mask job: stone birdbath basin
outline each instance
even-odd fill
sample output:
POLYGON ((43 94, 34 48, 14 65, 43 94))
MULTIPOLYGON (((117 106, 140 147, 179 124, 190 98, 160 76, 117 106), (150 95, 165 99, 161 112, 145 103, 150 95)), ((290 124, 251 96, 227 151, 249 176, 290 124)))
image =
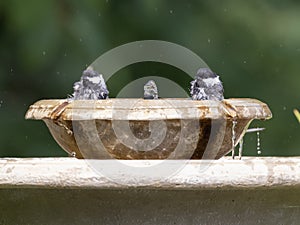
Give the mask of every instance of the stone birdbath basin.
POLYGON ((225 99, 221 101, 211 101, 207 100, 199 101, 187 99, 178 99, 173 98, 169 99, 146 100, 142 99, 116 99, 94 100, 41 100, 30 106, 26 114, 26 119, 43 120, 46 124, 57 143, 68 153, 78 158, 95 159, 107 159, 111 158, 120 159, 218 159, 230 152, 239 142, 244 135, 251 121, 255 119, 266 120, 272 117, 271 111, 265 103, 254 99, 225 99))

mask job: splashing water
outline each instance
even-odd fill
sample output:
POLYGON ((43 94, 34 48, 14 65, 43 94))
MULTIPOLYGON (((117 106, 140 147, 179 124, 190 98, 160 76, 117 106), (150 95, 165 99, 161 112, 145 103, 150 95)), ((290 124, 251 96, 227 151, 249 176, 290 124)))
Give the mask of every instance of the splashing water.
POLYGON ((238 121, 234 120, 232 122, 232 159, 234 159, 235 155, 235 145, 236 135, 235 128, 237 124, 237 122, 238 121))
MULTIPOLYGON (((260 135, 260 131, 262 131, 266 129, 264 128, 260 128, 256 127, 258 128, 253 128, 247 129, 246 133, 256 132, 257 136, 257 154, 261 155, 259 154, 263 153, 261 151, 261 144, 260 135)), ((241 149, 241 144, 243 144, 243 142, 241 143, 240 141, 240 147, 241 149)))
MULTIPOLYGON (((251 128, 246 130, 246 133, 249 133, 256 132, 257 136, 257 154, 261 154, 261 152, 260 145, 261 147, 260 138, 260 131, 266 130, 264 129, 266 128, 260 128, 256 127, 258 128, 251 128)), ((244 141, 242 137, 239 142, 239 159, 241 159, 242 158, 243 146, 244 141)), ((235 132, 233 129, 232 138, 236 139, 234 138, 237 138, 235 136, 235 132)), ((234 160, 234 151, 232 156, 233 158, 234 160)), ((234 125, 233 123, 233 126, 236 126, 236 124, 234 125)), ((233 152, 234 150, 234 145, 233 147, 233 152)))
POLYGON ((257 154, 261 155, 259 154, 261 154, 260 143, 260 131, 258 131, 256 132, 257 136, 257 154))

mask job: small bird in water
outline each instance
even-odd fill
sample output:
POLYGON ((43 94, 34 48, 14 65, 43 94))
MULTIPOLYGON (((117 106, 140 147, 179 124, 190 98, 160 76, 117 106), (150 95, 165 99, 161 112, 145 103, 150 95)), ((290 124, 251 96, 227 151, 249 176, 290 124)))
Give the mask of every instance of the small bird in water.
POLYGON ((109 92, 107 88, 104 80, 101 74, 100 74, 91 67, 88 67, 83 73, 81 77, 80 81, 74 83, 73 90, 74 88, 74 92, 71 98, 71 99, 76 100, 90 100, 107 99, 108 97, 109 92))
POLYGON ((144 86, 144 99, 158 99, 158 90, 156 85, 154 81, 153 80, 149 80, 144 86))
POLYGON ((195 78, 196 79, 191 82, 191 88, 190 93, 193 100, 216 100, 220 101, 224 99, 223 92, 224 92, 222 83, 220 80, 218 75, 208 68, 200 68, 197 72, 195 78))

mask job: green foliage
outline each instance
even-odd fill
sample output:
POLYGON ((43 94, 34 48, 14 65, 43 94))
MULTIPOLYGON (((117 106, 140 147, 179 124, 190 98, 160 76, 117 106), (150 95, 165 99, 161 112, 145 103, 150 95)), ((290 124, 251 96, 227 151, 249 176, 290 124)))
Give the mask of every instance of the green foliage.
MULTIPOLYGON (((254 126, 258 125, 267 128, 262 135, 262 155, 299 155, 299 126, 293 114, 293 108, 299 108, 300 98, 299 90, 300 78, 299 74, 300 68, 300 31, 299 27, 300 15, 300 5, 298 1, 238 1, 234 0, 218 1, 161 1, 155 0, 133 1, 116 1, 112 0, 98 1, 72 1, 68 0, 56 1, 25 1, 12 0, 0 2, 0 114, 1 118, 0 137, 0 156, 42 156, 65 155, 49 134, 44 124, 37 121, 24 121, 24 115, 29 105, 39 99, 54 98, 64 98, 71 93, 74 81, 78 80, 83 70, 99 56, 110 49, 132 41, 150 39, 170 41, 187 47, 203 58, 210 67, 221 76, 224 83, 225 97, 248 97, 260 99, 269 105, 274 115, 272 120, 265 122, 254 122, 254 126)), ((178 74, 183 73, 171 67, 148 63, 126 67, 114 75, 108 85, 114 95, 129 81, 136 79, 144 75, 163 75, 169 77, 171 73, 178 74)), ((248 134, 245 141, 245 152, 249 155, 256 155, 255 146, 255 134, 248 134)), ((175 81, 188 89, 188 77, 175 81)))

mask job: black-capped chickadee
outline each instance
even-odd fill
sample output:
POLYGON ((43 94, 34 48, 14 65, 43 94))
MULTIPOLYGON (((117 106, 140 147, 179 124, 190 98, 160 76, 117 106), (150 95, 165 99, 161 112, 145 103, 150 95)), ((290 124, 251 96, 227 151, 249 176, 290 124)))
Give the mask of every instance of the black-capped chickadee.
POLYGON ((193 100, 216 100, 220 101, 224 99, 223 92, 224 92, 222 83, 219 78, 219 76, 208 68, 200 68, 197 72, 195 78, 196 79, 191 82, 191 88, 190 93, 193 100))
POLYGON ((83 73, 81 77, 80 81, 74 83, 73 90, 74 88, 74 92, 71 98, 71 99, 76 100, 90 100, 107 99, 108 97, 109 92, 106 85, 102 75, 100 74, 91 67, 88 67, 83 73))
POLYGON ((149 80, 144 86, 144 99, 158 99, 158 90, 156 84, 153 80, 149 80))

